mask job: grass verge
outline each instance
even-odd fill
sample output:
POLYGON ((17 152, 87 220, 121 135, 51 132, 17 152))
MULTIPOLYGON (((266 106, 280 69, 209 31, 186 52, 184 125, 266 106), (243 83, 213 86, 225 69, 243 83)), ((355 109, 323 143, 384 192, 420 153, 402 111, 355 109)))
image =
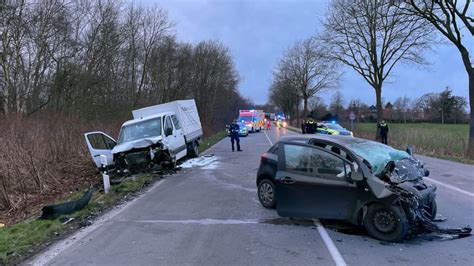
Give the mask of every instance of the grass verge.
POLYGON ((227 131, 225 130, 223 130, 207 138, 203 139, 199 148, 200 153, 203 152, 221 140, 227 137, 227 131))
MULTIPOLYGON (((91 219, 123 201, 130 196, 133 196, 144 188, 161 178, 161 175, 147 174, 139 174, 117 185, 113 185, 109 193, 105 194, 101 191, 96 191, 89 203, 85 208, 72 214, 59 217, 53 220, 42 220, 33 218, 11 226, 0 228, 0 265, 15 264, 25 259, 44 248, 56 240, 63 238, 80 228, 86 226, 91 223, 91 219), (74 218, 71 222, 64 224, 61 222, 67 218, 74 218)), ((226 137, 226 132, 224 131, 203 139, 199 152, 203 152, 216 143, 226 137)), ((66 199, 59 201, 62 202, 69 201, 77 199, 82 196, 83 192, 78 192, 71 195, 66 199)))

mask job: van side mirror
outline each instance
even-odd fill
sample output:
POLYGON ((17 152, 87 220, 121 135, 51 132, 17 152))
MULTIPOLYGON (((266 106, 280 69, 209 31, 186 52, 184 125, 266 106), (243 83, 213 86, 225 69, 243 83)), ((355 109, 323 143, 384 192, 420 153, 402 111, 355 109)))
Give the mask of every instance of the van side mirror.
POLYGON ((172 128, 166 128, 165 132, 165 136, 169 136, 173 134, 173 132, 172 128))

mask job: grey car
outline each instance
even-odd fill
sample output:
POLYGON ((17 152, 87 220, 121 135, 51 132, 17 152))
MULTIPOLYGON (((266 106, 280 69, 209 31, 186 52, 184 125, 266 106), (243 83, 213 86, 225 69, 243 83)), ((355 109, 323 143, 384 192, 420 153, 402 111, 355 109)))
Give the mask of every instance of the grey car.
POLYGON ((267 208, 276 208, 279 215, 283 217, 292 217, 346 220, 353 224, 365 227, 370 236, 385 241, 399 241, 418 231, 432 228, 435 232, 438 228, 432 222, 436 215, 436 187, 425 184, 423 177, 428 175, 429 171, 425 170, 423 163, 408 153, 377 142, 356 138, 349 138, 341 136, 309 135, 295 135, 282 138, 263 155, 257 177, 258 197, 262 205, 267 208), (420 224, 425 226, 420 228, 420 224))

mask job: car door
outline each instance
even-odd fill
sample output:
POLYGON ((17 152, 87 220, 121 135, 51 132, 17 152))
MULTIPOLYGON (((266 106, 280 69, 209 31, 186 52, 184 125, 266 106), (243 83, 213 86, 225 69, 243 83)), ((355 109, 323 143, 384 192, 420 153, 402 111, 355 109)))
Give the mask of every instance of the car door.
POLYGON ((106 134, 97 130, 96 132, 89 132, 84 134, 87 146, 94 161, 97 167, 101 167, 101 161, 100 156, 102 155, 106 156, 108 165, 113 165, 113 155, 110 151, 116 146, 116 142, 113 138, 106 134))
POLYGON ((355 183, 351 183, 347 177, 349 171, 351 171, 350 165, 340 157, 323 149, 305 144, 295 143, 282 143, 283 147, 279 148, 279 168, 276 175, 276 183, 275 181, 277 199, 276 206, 279 215, 285 217, 324 218, 325 219, 346 219, 350 217, 355 206, 357 198, 357 188, 355 183))

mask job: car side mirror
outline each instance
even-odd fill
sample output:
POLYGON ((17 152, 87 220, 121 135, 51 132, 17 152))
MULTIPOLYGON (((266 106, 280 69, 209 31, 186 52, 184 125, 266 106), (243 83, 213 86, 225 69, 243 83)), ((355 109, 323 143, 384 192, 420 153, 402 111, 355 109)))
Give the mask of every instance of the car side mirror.
POLYGON ((355 164, 357 167, 357 164, 347 163, 345 163, 346 171, 346 176, 348 180, 353 181, 361 181, 363 180, 363 176, 357 168, 356 170, 355 164))
POLYGON ((165 132, 165 136, 169 136, 173 134, 173 132, 172 128, 166 128, 165 132))
POLYGON ((410 145, 408 145, 406 149, 406 152, 411 156, 413 156, 413 147, 410 145))

